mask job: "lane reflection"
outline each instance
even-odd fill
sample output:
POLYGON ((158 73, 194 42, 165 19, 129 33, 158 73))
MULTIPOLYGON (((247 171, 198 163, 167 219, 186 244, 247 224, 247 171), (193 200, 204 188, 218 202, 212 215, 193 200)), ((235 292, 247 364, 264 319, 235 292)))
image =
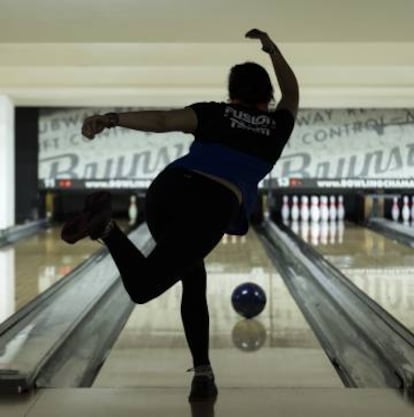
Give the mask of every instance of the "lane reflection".
POLYGON ((9 246, 0 249, 0 323, 70 272, 78 265, 101 247, 98 243, 85 239, 76 245, 68 245, 60 240, 60 224, 42 231, 35 235, 9 246))
MULTIPOLYGON (((316 244, 312 239, 308 240, 324 257, 345 275, 357 286, 409 329, 414 332, 414 250, 385 237, 366 228, 346 222, 341 238, 326 241, 320 238, 316 244)), ((303 224, 298 230, 303 229, 303 224)))

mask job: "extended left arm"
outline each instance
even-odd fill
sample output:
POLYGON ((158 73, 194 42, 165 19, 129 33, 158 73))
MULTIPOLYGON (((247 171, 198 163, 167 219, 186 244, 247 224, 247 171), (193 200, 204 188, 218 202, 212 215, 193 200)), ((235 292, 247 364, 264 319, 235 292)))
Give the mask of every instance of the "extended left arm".
POLYGON ((92 116, 84 120, 82 128, 82 134, 88 138, 93 139, 95 135, 101 132, 106 128, 118 126, 131 129, 149 132, 154 132, 159 133, 173 131, 181 131, 185 133, 193 133, 197 127, 197 118, 195 112, 190 108, 183 108, 185 109, 162 111, 143 111, 120 113, 110 113, 103 115, 92 116))

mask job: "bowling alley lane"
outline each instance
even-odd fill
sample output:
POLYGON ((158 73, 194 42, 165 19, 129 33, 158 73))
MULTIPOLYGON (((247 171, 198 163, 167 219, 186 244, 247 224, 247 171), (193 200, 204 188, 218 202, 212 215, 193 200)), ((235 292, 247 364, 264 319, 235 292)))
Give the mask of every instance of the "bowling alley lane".
POLYGON ((83 240, 74 245, 69 245, 60 240, 60 225, 56 225, 19 241, 12 245, 0 248, 0 323, 67 274, 79 264, 100 248, 99 244, 88 239, 83 240))
MULTIPOLYGON (((211 348, 211 358, 219 388, 230 387, 344 387, 279 275, 274 269, 254 231, 250 231, 246 237, 225 236, 221 242, 209 256, 206 263, 208 274, 208 297, 210 310, 211 348), (246 281, 252 281, 260 285, 267 294, 266 307, 260 315, 250 320, 243 319, 231 308, 231 295, 235 287, 246 281)), ((95 381, 94 387, 188 387, 193 374, 184 372, 193 366, 183 333, 180 315, 181 284, 178 284, 158 298, 145 305, 137 305, 102 368, 95 381)))
MULTIPOLYGON (((339 229, 336 224, 333 230, 324 231, 330 238, 322 238, 319 232, 319 238, 309 239, 309 241, 322 255, 345 275, 357 286, 409 329, 414 332, 414 250, 368 229, 351 223, 347 223, 339 229)), ((328 225, 329 230, 332 225, 328 225)))

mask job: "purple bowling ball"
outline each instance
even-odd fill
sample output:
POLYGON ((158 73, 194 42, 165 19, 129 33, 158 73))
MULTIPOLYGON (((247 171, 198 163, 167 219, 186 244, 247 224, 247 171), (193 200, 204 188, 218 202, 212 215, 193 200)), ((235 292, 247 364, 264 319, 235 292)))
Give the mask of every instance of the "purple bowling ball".
POLYGON ((266 295, 264 291, 260 286, 256 284, 251 282, 247 282, 240 285, 235 288, 232 294, 231 300, 234 310, 239 314, 244 317, 248 319, 252 318, 260 314, 263 310, 266 304, 266 295))

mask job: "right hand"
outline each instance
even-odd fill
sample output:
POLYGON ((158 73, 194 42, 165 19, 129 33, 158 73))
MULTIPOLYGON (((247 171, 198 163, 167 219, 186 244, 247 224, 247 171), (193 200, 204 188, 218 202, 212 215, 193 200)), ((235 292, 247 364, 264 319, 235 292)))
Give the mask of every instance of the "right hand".
POLYGON ((84 120, 82 127, 82 134, 86 137, 91 140, 94 139, 95 135, 100 133, 108 126, 108 122, 106 116, 102 115, 95 115, 89 117, 84 120))
POLYGON ((267 33, 257 29, 252 29, 246 33, 245 37, 253 39, 259 39, 261 42, 262 46, 262 50, 268 53, 272 51, 275 47, 275 45, 267 33))

